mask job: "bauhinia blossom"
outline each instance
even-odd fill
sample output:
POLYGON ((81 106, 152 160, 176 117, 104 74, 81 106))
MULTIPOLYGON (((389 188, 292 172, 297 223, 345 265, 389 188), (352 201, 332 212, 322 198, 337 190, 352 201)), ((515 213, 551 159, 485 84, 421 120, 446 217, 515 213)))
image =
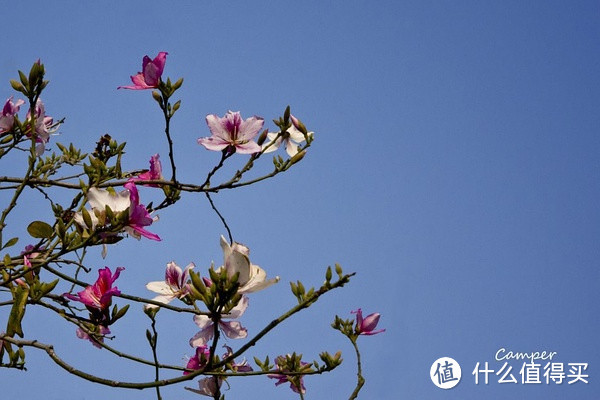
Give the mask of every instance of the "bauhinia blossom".
MULTIPOLYGON (((262 147, 265 153, 273 152, 283 144, 288 155, 292 157, 296 155, 300 146, 306 139, 303 133, 298 128, 299 120, 293 116, 291 116, 292 125, 284 132, 282 134, 271 132, 267 134, 269 141, 265 143, 262 147)), ((308 132, 307 136, 312 137, 315 132, 308 132)))
MULTIPOLYGON (((93 187, 88 190, 88 201, 93 209, 89 213, 92 223, 93 230, 100 222, 96 214, 104 215, 106 206, 114 213, 122 212, 129 209, 129 215, 127 223, 123 229, 132 236, 139 240, 143 236, 149 239, 159 241, 161 240, 159 236, 146 230, 145 227, 150 225, 156 220, 150 216, 144 205, 139 203, 139 195, 134 181, 129 181, 124 186, 126 190, 117 193, 106 190, 93 187)), ((86 227, 82 213, 76 213, 74 217, 75 221, 82 227, 86 227)))
POLYGON ((63 294, 63 296, 71 300, 82 302, 88 308, 99 310, 106 310, 111 304, 112 300, 112 296, 121 294, 117 287, 111 286, 119 276, 124 267, 118 267, 113 275, 108 266, 102 269, 99 269, 99 274, 98 278, 94 284, 87 286, 84 290, 79 292, 75 295, 68 293, 63 294))
MULTIPOLYGON (((177 298, 184 298, 188 293, 187 286, 187 282, 189 278, 189 271, 195 267, 193 263, 188 264, 184 271, 178 265, 173 262, 168 262, 165 274, 165 281, 158 281, 150 282, 145 286, 149 290, 159 294, 159 295, 152 300, 166 304, 177 298)), ((159 306, 152 304, 147 304, 145 308, 155 308, 159 306)))
POLYGON ((220 268, 225 268, 229 277, 232 277, 238 273, 238 280, 239 286, 238 293, 242 294, 255 292, 266 288, 278 282, 279 278, 278 276, 272 279, 267 280, 265 271, 257 265, 251 264, 249 258, 249 248, 235 241, 231 246, 228 242, 222 235, 220 243, 224 253, 224 265, 220 268))
POLYGON ((98 348, 103 348, 99 343, 103 343, 103 337, 111 333, 110 329, 108 327, 101 325, 97 325, 97 333, 90 335, 84 330, 81 328, 76 329, 76 336, 81 339, 90 341, 94 346, 98 348))
POLYGON ((4 133, 9 132, 12 130, 14 123, 14 119, 20 108, 25 102, 20 99, 13 103, 12 101, 13 97, 9 97, 6 101, 2 110, 0 114, 0 135, 4 133))
MULTIPOLYGON (((249 300, 246 296, 242 296, 240 301, 228 314, 224 314, 218 324, 220 328, 228 338, 235 339, 247 337, 247 329, 243 327, 239 321, 224 321, 224 319, 238 319, 243 315, 248 306, 249 300)), ((210 317, 206 315, 196 315, 192 318, 196 324, 201 330, 190 339, 190 345, 193 347, 202 346, 212 339, 214 334, 214 323, 210 317)))
POLYGON ((198 139, 198 143, 202 145, 208 150, 221 151, 226 149, 231 153, 235 152, 243 154, 250 154, 260 152, 262 147, 252 140, 262 128, 264 124, 264 119, 256 116, 243 120, 239 112, 228 111, 228 113, 222 118, 212 113, 206 117, 206 121, 213 136, 198 139))
MULTIPOLYGON (((162 173, 162 165, 159 159, 159 154, 156 154, 151 157, 150 162, 150 166, 149 170, 139 175, 135 178, 132 179, 135 181, 142 181, 155 180, 159 180, 163 178, 162 173)), ((154 184, 149 184, 146 186, 157 187, 159 185, 154 184)))
POLYGON ((369 315, 363 319, 362 312, 360 308, 350 313, 356 314, 356 319, 355 332, 360 335, 372 335, 380 333, 385 331, 385 329, 375 330, 379 321, 380 317, 380 313, 373 313, 369 315))
POLYGON ((157 88, 160 82, 166 60, 167 52, 160 52, 152 61, 147 55, 143 57, 142 69, 143 70, 136 75, 130 77, 134 85, 128 86, 119 86, 118 89, 124 88, 122 89, 140 90, 157 88))
MULTIPOLYGON (((190 388, 189 386, 184 388, 198 394, 212 397, 217 391, 217 384, 219 388, 222 383, 222 378, 209 377, 198 380, 199 389, 190 388)), ((192 370, 199 370, 203 368, 207 365, 210 355, 210 349, 206 346, 200 346, 196 348, 196 354, 190 358, 186 366, 187 369, 192 370)), ((191 371, 184 371, 182 375, 189 375, 191 371)))
MULTIPOLYGON (((46 143, 48 143, 50 138, 50 134, 56 130, 53 126, 54 122, 52 117, 46 116, 45 111, 45 107, 42 101, 38 99, 35 108, 35 130, 36 152, 38 156, 44 153, 46 143)), ((29 110, 27 114, 27 121, 25 122, 27 129, 27 136, 31 138, 31 130, 29 125, 31 118, 31 110, 29 110)))

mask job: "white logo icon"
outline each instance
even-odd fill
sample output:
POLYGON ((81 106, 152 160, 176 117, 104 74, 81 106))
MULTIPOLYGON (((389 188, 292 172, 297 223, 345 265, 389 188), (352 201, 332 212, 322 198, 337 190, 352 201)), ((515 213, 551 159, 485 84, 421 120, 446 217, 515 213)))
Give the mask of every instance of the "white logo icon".
POLYGON ((430 376, 433 383, 440 388, 445 389, 450 389, 456 386, 460 381, 462 375, 460 365, 453 359, 449 357, 442 357, 436 360, 435 360, 430 369, 430 376))

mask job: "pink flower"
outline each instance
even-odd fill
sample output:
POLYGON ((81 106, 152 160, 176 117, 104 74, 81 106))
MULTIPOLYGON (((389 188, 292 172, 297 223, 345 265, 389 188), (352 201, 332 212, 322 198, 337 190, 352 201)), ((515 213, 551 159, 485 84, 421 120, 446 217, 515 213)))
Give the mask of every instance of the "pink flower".
POLYGON ((115 280, 119 277, 120 273, 124 268, 119 266, 113 275, 108 267, 104 268, 99 270, 99 276, 95 283, 86 287, 83 291, 79 292, 75 295, 68 293, 63 294, 63 296, 71 300, 78 301, 90 308, 100 310, 106 310, 111 304, 113 295, 119 295, 120 293, 117 287, 112 287, 115 280))
MULTIPOLYGON (((35 139, 37 144, 36 147, 36 153, 39 157, 44 152, 46 143, 48 143, 50 138, 50 134, 57 130, 52 128, 54 122, 52 117, 46 116, 45 111, 45 107, 42 101, 38 99, 36 103, 35 112, 35 139)), ((31 110, 29 110, 26 117, 28 121, 31 119, 31 110)), ((28 128, 27 136, 31 138, 31 130, 28 128)), ((27 127, 29 128, 29 123, 26 120, 27 127)))
MULTIPOLYGON (((236 363, 234 359, 228 363, 235 372, 249 372, 253 371, 253 369, 248 363, 245 359, 240 363, 236 363)), ((223 355, 223 360, 233 355, 233 351, 231 347, 225 345, 222 347, 226 348, 226 352, 223 355)))
POLYGON ((206 117, 206 121, 213 136, 205 138, 199 138, 198 143, 202 145, 208 150, 219 151, 227 149, 230 153, 237 152, 243 154, 248 154, 260 152, 262 147, 252 140, 262 128, 264 123, 264 119, 256 116, 243 120, 239 112, 228 111, 228 113, 222 118, 212 113, 206 117))
POLYGON ((20 108, 25 102, 20 99, 15 102, 17 103, 12 103, 13 96, 7 99, 5 104, 0 115, 0 134, 6 133, 11 131, 13 127, 14 123, 14 117, 18 112, 20 108))
MULTIPOLYGON (((219 322, 219 327, 228 338, 235 339, 247 337, 247 329, 243 327, 239 321, 225 321, 222 319, 238 319, 243 315, 248 306, 249 300, 245 295, 240 301, 228 314, 224 314, 219 322)), ((204 346, 207 342, 213 338, 214 332, 214 324, 211 318, 206 315, 196 315, 192 318, 196 324, 201 330, 190 339, 190 346, 195 347, 200 346, 204 346)))
MULTIPOLYGON (((173 262, 167 264, 164 281, 159 281, 149 282, 146 286, 147 289, 159 294, 159 295, 152 300, 166 304, 175 299, 185 297, 188 293, 187 284, 186 284, 189 278, 189 271, 196 266, 192 263, 188 264, 183 272, 179 266, 173 262)), ((159 306, 147 303, 146 308, 155 308, 159 306)))
POLYGON ((373 313, 369 315, 363 319, 362 312, 360 308, 350 313, 356 314, 356 320, 355 331, 360 335, 372 335, 380 333, 385 331, 385 329, 375 330, 380 318, 380 313, 373 313))
POLYGON ((143 57, 142 72, 138 72, 136 76, 131 76, 131 79, 134 85, 130 86, 119 86, 118 89, 124 88, 125 89, 140 90, 157 88, 160 82, 166 60, 167 52, 159 52, 157 56, 152 61, 147 55, 143 57))
MULTIPOLYGON (((132 179, 135 181, 139 181, 158 180, 162 179, 162 167, 161 163, 159 159, 159 154, 156 154, 151 157, 150 162, 150 169, 147 171, 139 175, 135 178, 132 179)), ((154 184, 149 184, 145 186, 158 187, 158 185, 154 184)))

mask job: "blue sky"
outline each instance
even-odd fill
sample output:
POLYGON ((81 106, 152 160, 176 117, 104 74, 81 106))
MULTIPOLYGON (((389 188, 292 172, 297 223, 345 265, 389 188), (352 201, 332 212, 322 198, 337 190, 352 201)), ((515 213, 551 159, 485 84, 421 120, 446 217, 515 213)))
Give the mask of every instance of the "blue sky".
MULTIPOLYGON (((263 184, 213 196, 237 239, 251 247, 253 262, 282 279, 277 286, 253 295, 242 321, 252 333, 295 303, 287 282, 301 280, 307 285, 320 285, 326 266, 336 262, 358 275, 349 285, 274 332, 247 356, 299 352, 314 360, 320 351, 344 351, 344 366, 327 376, 306 378, 307 398, 347 398, 355 375, 352 348, 329 326, 335 314, 349 318, 352 308, 381 312, 384 334, 360 339, 366 378, 362 399, 552 399, 597 397, 600 359, 595 343, 600 333, 597 321, 600 247, 599 77, 600 7, 597 2, 358 1, 336 2, 179 2, 173 5, 152 1, 90 3, 29 1, 4 7, 12 17, 4 22, 0 97, 13 95, 7 81, 41 57, 51 82, 43 97, 49 115, 67 118, 53 142, 72 142, 87 150, 104 132, 127 143, 126 168, 145 168, 152 153, 168 159, 160 112, 148 92, 117 91, 140 67, 141 57, 169 51, 164 76, 186 78, 178 96, 183 104, 172 124, 179 179, 200 184, 219 156, 196 145, 196 138, 208 136, 205 114, 239 110, 244 117, 259 115, 270 121, 280 115, 288 103, 317 138, 300 166, 263 184), (555 351, 557 363, 588 362, 589 384, 557 385, 476 385, 471 373, 477 362, 489 362, 495 371, 502 366, 493 356, 499 348, 522 352, 555 351), (449 355, 462 365, 463 379, 456 388, 445 391, 434 386, 427 374, 434 359, 449 355)), ((118 285, 122 291, 149 297, 144 283, 161 278, 166 262, 195 263, 199 271, 222 259, 218 236, 226 233, 203 196, 187 196, 180 205, 162 212, 153 229, 164 239, 160 244, 123 240, 102 261, 96 249, 89 258, 93 268, 126 266, 118 285)), ((2 371, 6 398, 44 396, 48 399, 152 398, 154 392, 123 392, 74 379, 39 352, 28 351, 29 372, 2 371)), ((27 337, 53 343, 66 360, 91 372, 103 372, 122 380, 151 380, 153 372, 122 363, 82 341, 58 318, 28 309, 27 337)), ((186 341, 197 331, 189 318, 165 313, 159 316, 161 358, 176 365, 192 352, 186 341)), ((227 398, 293 399, 293 392, 264 378, 232 380, 227 398)), ((145 316, 134 306, 121 326, 114 326, 115 343, 147 357, 145 316)), ((20 206, 11 227, 22 235, 18 222, 51 215, 34 195, 20 206)), ((179 386, 164 389, 164 399, 195 398, 179 386)), ((157 200, 160 196, 144 187, 141 199, 157 200)), ((268 171, 271 163, 265 161, 256 171, 268 171)), ((521 364, 512 362, 517 377, 521 364)))

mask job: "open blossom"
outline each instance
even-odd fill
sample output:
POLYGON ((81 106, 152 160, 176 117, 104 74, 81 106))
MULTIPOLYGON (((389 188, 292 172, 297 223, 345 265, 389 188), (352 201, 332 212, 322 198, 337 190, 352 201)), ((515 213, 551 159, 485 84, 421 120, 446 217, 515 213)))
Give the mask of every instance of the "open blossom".
MULTIPOLYGON (((291 157, 295 156, 298 152, 298 148, 305 140, 305 136, 298 128, 298 120, 293 116, 291 116, 292 125, 284 132, 282 134, 270 132, 267 135, 269 142, 264 143, 263 148, 265 153, 273 152, 283 144, 288 155, 291 157)), ((315 132, 308 132, 308 137, 312 137, 315 132)))
MULTIPOLYGON (((159 295, 152 300, 166 304, 177 298, 185 297, 188 293, 187 286, 186 284, 189 278, 189 271, 195 267, 193 263, 188 264, 184 271, 178 265, 173 262, 167 264, 164 281, 159 281, 149 282, 146 286, 147 289, 159 294, 159 295)), ((147 303, 146 308, 155 308, 159 306, 147 303)))
MULTIPOLYGON (((243 327, 239 321, 226 321, 223 319, 238 319, 243 315, 248 306, 249 300, 245 295, 240 301, 228 314, 224 314, 219 322, 219 327, 228 338, 235 339, 247 337, 247 329, 243 327)), ((190 345, 193 347, 202 346, 212 339, 214 334, 214 324, 211 318, 206 315, 195 315, 193 319, 196 324, 201 330, 190 339, 190 345)))
POLYGON ((198 143, 202 145, 208 150, 219 151, 227 149, 231 153, 235 152, 243 154, 250 154, 260 152, 262 147, 252 140, 262 128, 264 123, 264 119, 256 116, 243 120, 239 112, 228 111, 228 113, 222 118, 212 113, 206 117, 206 121, 213 136, 205 138, 199 138, 198 143))
POLYGON ((4 133, 9 132, 12 130, 14 123, 14 117, 18 112, 20 108, 25 102, 20 99, 13 103, 12 101, 13 97, 9 97, 6 101, 2 110, 0 114, 0 135, 4 133))
POLYGON ((385 329, 375 330, 379 321, 380 317, 380 313, 373 313, 369 315, 363 319, 362 312, 360 308, 350 313, 356 314, 356 320, 355 331, 360 335, 372 335, 380 333, 385 331, 385 329))
MULTIPOLYGON (((136 187, 134 181, 129 181, 124 186, 126 190, 116 193, 106 190, 93 187, 88 190, 88 201, 93 209, 89 213, 92 223, 92 228, 96 228, 100 221, 95 213, 104 214, 107 205, 113 213, 122 212, 129 209, 129 216, 127 224, 124 228, 126 232, 137 239, 139 239, 143 236, 149 239, 159 241, 161 240, 159 236, 146 230, 145 227, 150 225, 156 220, 150 216, 144 205, 139 203, 139 195, 136 187)), ((85 222, 81 213, 76 213, 74 217, 75 221, 81 226, 86 227, 85 222)))
MULTIPOLYGON (((159 159, 159 154, 156 154, 151 157, 150 162, 150 169, 134 178, 132 179, 135 181, 159 180, 163 178, 162 173, 162 167, 161 163, 159 159)), ((154 184, 149 184, 146 186, 157 187, 159 185, 154 184)))
POLYGON ((167 52, 160 52, 152 61, 147 55, 143 57, 142 69, 143 70, 136 75, 130 77, 134 85, 128 86, 119 86, 118 89, 125 89, 140 90, 157 88, 160 82, 166 60, 167 52))
MULTIPOLYGON (((35 139, 37 144, 36 147, 36 153, 38 156, 44 153, 46 143, 49 143, 50 135, 52 133, 57 129, 52 129, 54 122, 52 117, 46 116, 45 111, 45 107, 42 101, 38 99, 35 108, 35 139)), ((27 118, 26 125, 31 118, 31 110, 29 110, 27 114, 27 118)), ((29 129, 26 136, 31 137, 31 130, 29 129)))
POLYGON ((225 268, 229 277, 233 277, 237 273, 239 273, 238 280, 239 286, 238 293, 242 294, 255 292, 266 288, 278 282, 279 278, 278 276, 272 279, 267 280, 265 271, 257 265, 251 264, 249 258, 249 249, 240 243, 234 242, 231 246, 228 242, 222 235, 220 243, 224 253, 224 265, 220 268, 225 268))
POLYGON ((117 287, 112 286, 115 280, 119 277, 120 273, 124 268, 119 266, 113 274, 108 267, 104 268, 99 270, 99 274, 98 278, 94 284, 87 286, 84 290, 79 292, 75 295, 66 292, 63 296, 71 300, 78 301, 86 305, 86 307, 99 310, 106 310, 111 304, 112 300, 112 296, 121 294, 117 287))

